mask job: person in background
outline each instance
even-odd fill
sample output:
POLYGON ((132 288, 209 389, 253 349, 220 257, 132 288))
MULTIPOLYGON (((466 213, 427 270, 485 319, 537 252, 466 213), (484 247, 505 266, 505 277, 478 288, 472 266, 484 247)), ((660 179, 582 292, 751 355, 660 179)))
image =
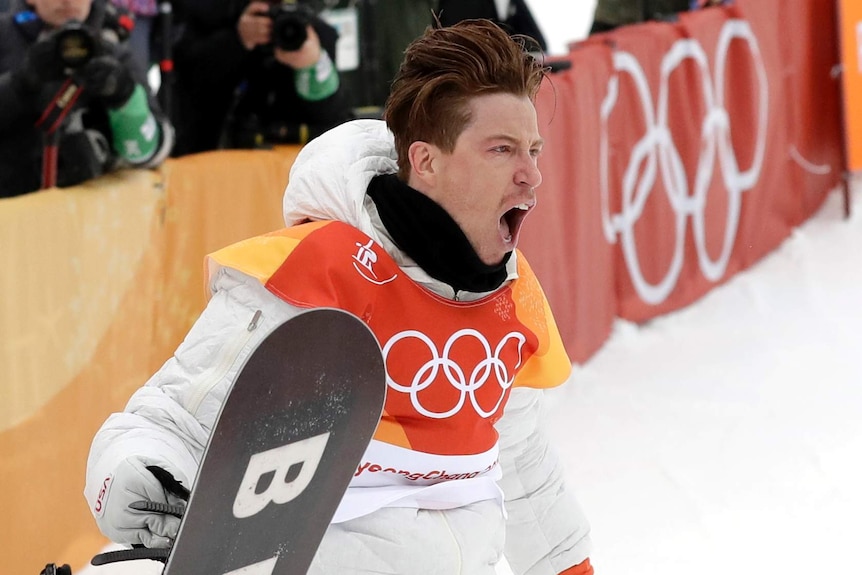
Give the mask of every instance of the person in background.
POLYGON ((533 101, 547 72, 518 39, 487 20, 468 20, 446 28, 429 29, 408 47, 381 120, 364 119, 343 123, 304 146, 292 167, 283 205, 286 229, 231 246, 208 257, 210 301, 173 357, 130 399, 122 413, 110 415, 94 438, 88 460, 84 494, 101 532, 116 542, 166 548, 177 535, 179 520, 171 515, 131 510, 129 504, 142 499, 175 504, 176 482, 192 487, 219 409, 247 356, 280 324, 309 308, 334 307, 353 313, 365 321, 386 351, 387 395, 383 416, 311 564, 310 575, 443 574, 493 575, 504 556, 517 575, 590 575, 590 530, 543 426, 545 391, 567 381, 572 369, 545 295, 525 258, 516 248, 523 221, 535 206, 542 175, 537 164, 543 145, 533 101), (361 256, 367 267, 350 265, 361 256), (447 368, 436 369, 442 353, 447 368))
POLYGON ((424 32, 433 21, 437 0, 387 0, 383 2, 363 2, 357 3, 352 0, 338 0, 336 8, 353 8, 357 10, 359 21, 359 46, 360 60, 358 69, 344 72, 342 76, 351 108, 372 108, 372 115, 379 119, 393 80, 400 66, 406 47, 424 32))
POLYGON ((158 10, 156 0, 110 0, 112 4, 129 12, 134 15, 134 25, 129 38, 130 49, 139 68, 146 73, 153 63, 151 51, 151 39, 158 10))
POLYGON ((320 133, 352 117, 351 110, 343 96, 335 63, 335 47, 337 32, 303 4, 239 0, 226 0, 215 3, 208 0, 183 0, 175 3, 182 31, 174 47, 174 119, 178 132, 175 156, 221 148, 250 148, 282 143, 304 143, 320 133))
MULTIPOLYGON (((466 19, 488 19, 500 25, 511 34, 522 34, 535 40, 530 49, 537 52, 546 50, 546 43, 543 35, 524 0, 405 0, 387 0, 386 2, 362 3, 358 6, 361 32, 360 41, 362 59, 359 70, 344 74, 353 106, 374 108, 374 112, 381 112, 393 80, 400 66, 405 48, 424 32, 427 27, 435 25, 449 26, 466 19)), ((339 8, 354 4, 349 0, 340 0, 336 4, 339 8)))
POLYGON ((493 21, 505 29, 511 34, 523 35, 531 38, 534 44, 529 47, 531 51, 540 52, 547 52, 547 43, 541 30, 530 10, 526 0, 438 0, 437 12, 440 22, 444 26, 449 26, 463 20, 481 18, 493 21))
POLYGON ((47 172, 54 173, 57 186, 72 186, 120 167, 156 167, 167 157, 173 142, 173 128, 161 111, 140 70, 136 67, 122 38, 126 32, 115 10, 103 0, 27 0, 8 13, 0 15, 0 197, 14 196, 39 189, 45 182, 47 172))
POLYGON ((634 24, 651 20, 662 20, 670 18, 677 13, 693 9, 715 6, 727 3, 727 0, 597 0, 593 24, 589 34, 594 34, 609 31, 621 26, 634 24))

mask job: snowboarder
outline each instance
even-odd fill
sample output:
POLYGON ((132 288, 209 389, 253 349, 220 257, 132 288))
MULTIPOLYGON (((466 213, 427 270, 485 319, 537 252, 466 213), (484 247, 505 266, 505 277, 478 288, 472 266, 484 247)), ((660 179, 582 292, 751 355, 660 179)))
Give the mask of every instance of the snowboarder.
POLYGON ((341 125, 307 144, 296 159, 284 197, 285 229, 228 247, 208 257, 209 304, 175 354, 130 400, 124 412, 112 415, 95 436, 88 463, 85 495, 101 530, 113 541, 165 548, 177 534, 179 518, 131 509, 129 504, 142 499, 182 504, 159 480, 169 477, 191 487, 220 406, 243 361, 274 326, 308 308, 331 307, 347 310, 366 322, 380 342, 386 367, 387 395, 383 416, 311 564, 311 574, 409 573, 491 575, 504 554, 516 574, 591 575, 588 524, 564 479, 564 471, 541 426, 544 390, 565 383, 572 369, 545 297, 524 256, 515 249, 522 222, 536 204, 536 190, 542 180, 537 161, 543 145, 533 100, 546 73, 522 43, 488 21, 470 20, 445 28, 431 28, 409 46, 384 111, 385 120, 356 120, 341 125))

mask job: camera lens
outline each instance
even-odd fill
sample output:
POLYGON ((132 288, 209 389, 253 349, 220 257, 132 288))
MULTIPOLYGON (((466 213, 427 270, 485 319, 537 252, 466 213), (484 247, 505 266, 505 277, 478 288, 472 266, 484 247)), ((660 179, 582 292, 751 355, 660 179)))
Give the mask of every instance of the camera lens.
POLYGON ((305 7, 292 4, 282 4, 274 8, 272 16, 273 23, 272 34, 274 46, 286 51, 294 51, 299 49, 307 39, 307 27, 311 21, 311 15, 305 7))
POLYGON ((77 68, 82 66, 88 62, 92 57, 95 51, 95 41, 92 35, 78 23, 74 22, 70 22, 57 33, 56 40, 56 44, 57 56, 64 66, 71 68, 77 68))

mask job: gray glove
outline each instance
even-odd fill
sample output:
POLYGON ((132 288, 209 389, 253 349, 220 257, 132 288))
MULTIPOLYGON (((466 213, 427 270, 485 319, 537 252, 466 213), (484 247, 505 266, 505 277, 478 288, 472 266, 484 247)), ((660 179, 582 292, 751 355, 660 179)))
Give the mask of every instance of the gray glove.
POLYGON ((147 462, 138 457, 133 456, 126 459, 117 467, 97 505, 101 505, 95 514, 97 523, 102 533, 115 542, 126 544, 141 544, 150 548, 167 548, 176 537, 181 519, 170 514, 132 509, 129 505, 143 500, 171 505, 185 505, 185 501, 178 495, 176 487, 183 480, 178 481, 162 467, 151 467, 157 462, 147 462))

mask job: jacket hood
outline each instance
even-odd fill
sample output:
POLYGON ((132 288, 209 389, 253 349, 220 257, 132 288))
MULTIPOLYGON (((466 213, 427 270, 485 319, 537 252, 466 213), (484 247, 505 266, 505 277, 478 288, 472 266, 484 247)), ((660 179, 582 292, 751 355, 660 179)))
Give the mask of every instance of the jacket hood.
POLYGON ((393 136, 382 120, 354 120, 340 125, 316 138, 302 148, 291 169, 283 201, 283 213, 286 226, 292 226, 306 221, 323 220, 337 220, 350 224, 372 237, 376 235, 371 215, 365 206, 366 190, 371 179, 378 174, 396 173, 398 169, 393 136))

